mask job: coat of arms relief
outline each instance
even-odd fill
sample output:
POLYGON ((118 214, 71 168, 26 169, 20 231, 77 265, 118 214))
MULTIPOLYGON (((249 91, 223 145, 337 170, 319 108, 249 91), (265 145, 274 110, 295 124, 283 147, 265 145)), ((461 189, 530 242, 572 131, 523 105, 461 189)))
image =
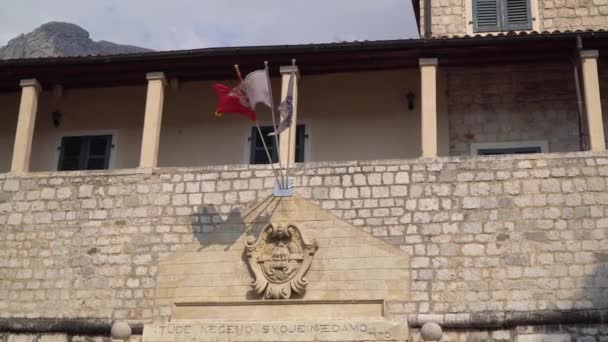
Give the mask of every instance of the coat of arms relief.
POLYGON ((314 239, 309 242, 305 241, 299 229, 295 225, 269 224, 262 232, 257 240, 250 236, 245 245, 248 264, 254 275, 251 285, 257 295, 265 299, 290 299, 293 293, 302 296, 308 283, 305 276, 311 265, 314 254, 318 248, 318 244, 314 239))

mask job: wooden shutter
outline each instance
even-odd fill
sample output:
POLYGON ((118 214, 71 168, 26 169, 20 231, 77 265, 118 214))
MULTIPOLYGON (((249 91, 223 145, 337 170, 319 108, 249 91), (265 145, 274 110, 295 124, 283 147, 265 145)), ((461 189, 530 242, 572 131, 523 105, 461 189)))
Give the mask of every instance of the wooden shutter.
POLYGON ((304 159, 305 153, 305 142, 306 136, 305 129, 305 125, 301 124, 302 125, 297 125, 296 132, 296 139, 295 158, 295 162, 297 163, 301 163, 305 161, 304 159))
POLYGON ((500 17, 499 13, 500 9, 499 4, 499 0, 473 0, 474 22, 474 28, 475 32, 479 32, 500 31, 500 17))
POLYGON ((530 10, 529 0, 502 0, 503 20, 503 30, 524 30, 532 28, 532 24, 530 10))

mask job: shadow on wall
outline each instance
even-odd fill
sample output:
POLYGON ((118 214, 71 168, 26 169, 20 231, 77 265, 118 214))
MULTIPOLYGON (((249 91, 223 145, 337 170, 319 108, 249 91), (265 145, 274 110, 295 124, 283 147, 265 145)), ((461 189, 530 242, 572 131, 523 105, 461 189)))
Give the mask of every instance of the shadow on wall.
POLYGON ((597 252, 593 253, 597 262, 592 273, 592 274, 586 276, 583 292, 584 292, 584 299, 589 301, 593 309, 608 309, 608 251, 604 252, 597 252))
POLYGON ((235 208, 218 207, 211 205, 202 207, 194 213, 191 218, 192 228, 192 234, 198 242, 200 246, 197 250, 200 251, 214 245, 224 246, 225 252, 238 241, 243 234, 258 236, 262 229, 268 224, 273 213, 276 209, 276 205, 272 206, 272 195, 251 205, 245 209, 235 208), (222 213, 227 211, 227 215, 222 213))

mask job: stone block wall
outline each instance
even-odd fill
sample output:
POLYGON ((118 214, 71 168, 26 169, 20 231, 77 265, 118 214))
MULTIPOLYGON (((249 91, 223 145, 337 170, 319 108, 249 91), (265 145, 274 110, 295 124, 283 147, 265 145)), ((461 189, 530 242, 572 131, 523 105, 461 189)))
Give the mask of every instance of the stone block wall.
MULTIPOLYGON (((466 13, 466 5, 464 1, 471 1, 469 0, 431 0, 431 30, 433 37, 450 37, 456 35, 460 36, 465 35, 467 30, 466 13)), ((420 27, 419 29, 422 36, 424 35, 425 21, 424 15, 425 11, 424 2, 428 0, 420 0, 420 27)))
POLYGON ((470 144, 482 142, 537 141, 547 141, 551 152, 580 151, 579 140, 577 103, 571 67, 568 63, 546 65, 541 68, 536 65, 521 65, 486 68, 480 68, 475 71, 468 69, 448 69, 448 98, 450 145, 450 155, 470 155, 470 144))
MULTIPOLYGON (((608 0, 530 0, 531 6, 536 6, 531 13, 537 13, 533 24, 534 30, 539 32, 552 31, 600 30, 608 28, 608 0)), ((489 32, 473 32, 473 25, 469 23, 472 19, 467 16, 467 11, 472 12, 472 0, 431 0, 431 28, 433 37, 448 37, 481 34, 485 36, 489 32)), ((420 32, 423 36, 424 30, 424 0, 420 0, 420 32)))
MULTIPOLYGON (((604 325, 598 325, 586 324, 576 326, 570 325, 548 326, 523 326, 516 329, 483 330, 475 331, 451 331, 445 332, 444 337, 441 341, 486 342, 547 342, 601 342, 605 341, 608 336, 608 328, 604 325)), ((419 331, 412 334, 412 342, 421 342, 425 341, 420 337, 419 331)))
MULTIPOLYGON (((410 255, 410 300, 390 302, 387 307, 391 316, 407 319, 414 315, 437 315, 445 320, 463 319, 466 315, 608 308, 608 153, 579 153, 472 158, 453 158, 308 164, 294 168, 298 194, 362 230, 400 248, 410 255)), ((146 321, 170 315, 170 307, 155 302, 159 260, 177 250, 204 244, 208 235, 221 233, 222 223, 238 217, 246 206, 269 196, 273 181, 272 172, 264 167, 234 166, 229 167, 186 169, 160 169, 150 172, 132 170, 96 172, 39 173, 18 177, 6 174, 0 176, 0 317, 104 318, 146 321)))
POLYGON ((604 0, 539 0, 539 7, 540 23, 543 31, 551 31, 558 30, 562 31, 569 30, 593 30, 606 29, 608 26, 608 1, 604 0))

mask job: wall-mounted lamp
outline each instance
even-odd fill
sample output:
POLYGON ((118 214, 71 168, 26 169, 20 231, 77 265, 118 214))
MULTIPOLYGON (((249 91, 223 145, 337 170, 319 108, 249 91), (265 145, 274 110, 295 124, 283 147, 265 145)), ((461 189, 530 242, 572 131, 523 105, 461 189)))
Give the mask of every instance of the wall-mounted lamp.
POLYGON ((57 109, 56 111, 52 112, 51 115, 53 124, 56 128, 60 126, 62 115, 57 109))
POLYGON ((405 97, 407 101, 407 106, 409 110, 413 110, 414 108, 414 103, 416 96, 410 91, 405 97))
POLYGON ((64 93, 64 89, 62 85, 56 84, 54 86, 53 84, 52 91, 53 95, 56 99, 60 99, 63 95, 64 93))
POLYGON ((171 89, 175 91, 179 90, 180 86, 180 80, 176 77, 169 79, 169 82, 171 89))

